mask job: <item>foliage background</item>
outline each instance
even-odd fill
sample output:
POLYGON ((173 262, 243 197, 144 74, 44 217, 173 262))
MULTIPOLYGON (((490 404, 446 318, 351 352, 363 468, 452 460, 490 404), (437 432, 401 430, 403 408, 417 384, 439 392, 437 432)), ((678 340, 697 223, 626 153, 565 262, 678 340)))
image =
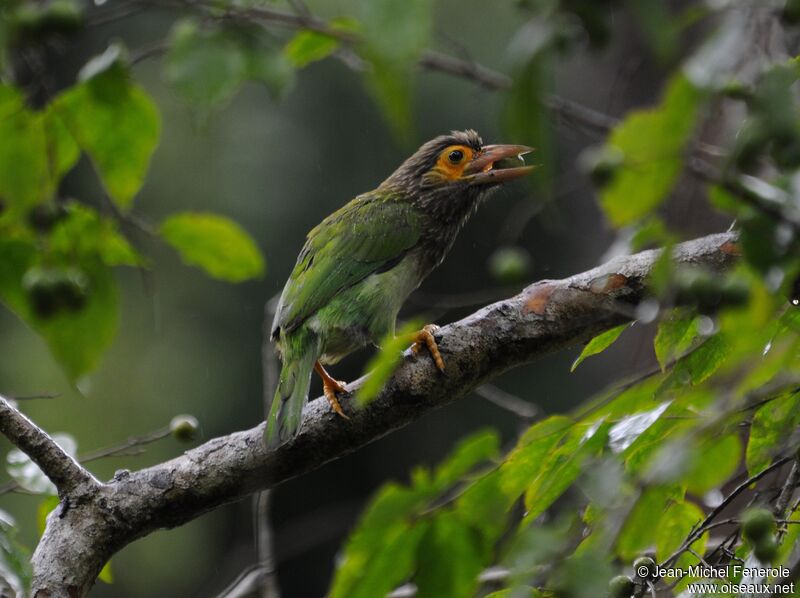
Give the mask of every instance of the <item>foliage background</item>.
MULTIPOLYGON (((565 123, 520 92, 490 92, 468 80, 422 70, 413 76, 411 128, 403 126, 402 105, 392 128, 370 92, 372 82, 331 57, 297 71, 281 93, 251 82, 207 114, 197 102, 192 106, 166 81, 170 66, 158 50, 174 23, 177 12, 149 7, 128 17, 83 29, 46 54, 46 70, 56 91, 71 86, 89 57, 103 53, 111 40, 121 40, 138 61, 131 67, 133 77, 154 100, 161 115, 161 136, 143 187, 136 197, 133 212, 155 222, 182 210, 213 211, 242 224, 266 257, 266 273, 257 280, 232 285, 185 266, 169 247, 132 227, 130 235, 151 266, 145 273, 133 268, 116 269, 121 299, 119 332, 97 369, 72 384, 39 337, 7 310, 0 310, 0 392, 12 396, 58 392, 58 399, 25 402, 26 412, 46 430, 68 432, 78 439, 80 450, 89 450, 164 426, 177 413, 192 413, 201 423, 201 440, 256 424, 262 417, 260 350, 264 301, 280 291, 308 229, 356 194, 375 187, 421 142, 451 129, 476 128, 488 142, 522 141, 537 144, 541 175, 528 187, 521 185, 498 192, 462 232, 451 255, 407 305, 402 317, 428 314, 439 323, 455 320, 494 295, 499 298, 523 281, 561 277, 596 265, 619 238, 609 225, 579 164, 579 152, 603 136, 565 123), (531 267, 509 285, 492 273, 490 257, 499 247, 515 246, 531 256, 531 267), (478 299, 459 308, 436 309, 441 299, 474 295, 478 299), (553 128, 551 138, 537 134, 537 118, 553 128)), ((686 17, 703 3, 671 2, 668 10, 681 37, 659 39, 657 3, 606 3, 596 11, 609 26, 607 44, 593 44, 584 30, 569 53, 548 52, 546 61, 525 46, 550 37, 535 29, 540 3, 443 0, 432 4, 431 45, 458 56, 464 52, 484 64, 512 74, 520 86, 534 70, 548 89, 615 117, 658 100, 668 75, 688 51, 712 29, 712 22, 686 17)), ((342 542, 373 492, 388 479, 406 480, 412 466, 437 463, 465 434, 487 426, 500 429, 504 446, 510 446, 521 429, 517 418, 475 395, 450 406, 350 456, 280 487, 274 494, 273 514, 280 582, 287 595, 320 596, 327 590, 342 542)), ((96 596, 208 595, 225 587, 254 557, 250 503, 227 506, 179 529, 155 534, 134 543, 113 558, 114 585, 97 584, 96 596)), ((582 364, 580 374, 569 374, 578 351, 565 352, 502 376, 497 385, 553 414, 569 410, 609 382, 656 364, 651 342, 654 326, 636 326, 607 352, 582 364)), ((726 229, 733 218, 711 210, 695 180, 681 179, 675 198, 662 215, 683 238, 726 229)), ((110 213, 106 199, 85 156, 61 184, 60 192, 110 213)), ((118 468, 137 468, 177 455, 184 447, 169 437, 138 456, 108 459, 91 465, 98 477, 109 478, 118 468)), ((11 493, 0 498, 0 508, 16 515, 22 543, 35 546, 37 499, 11 493)), ((366 2, 308 1, 308 9, 323 18, 362 14, 366 2)), ((359 376, 370 353, 365 350, 336 367, 335 376, 348 380, 359 376)), ((280 30, 265 37, 276 53, 293 32, 280 30)), ((267 2, 284 10, 294 6, 267 2)))

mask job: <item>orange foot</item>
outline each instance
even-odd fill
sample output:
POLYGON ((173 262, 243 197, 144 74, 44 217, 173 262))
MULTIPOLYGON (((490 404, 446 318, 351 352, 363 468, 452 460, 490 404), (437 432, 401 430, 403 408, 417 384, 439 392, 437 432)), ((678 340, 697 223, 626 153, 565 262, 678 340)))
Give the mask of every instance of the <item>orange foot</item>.
POLYGON ((336 395, 337 393, 346 392, 344 382, 338 381, 331 377, 318 360, 313 367, 322 379, 323 383, 323 392, 330 405, 334 412, 345 419, 350 419, 343 411, 336 395))
POLYGON ((445 367, 444 362, 442 358, 433 334, 440 328, 434 324, 427 324, 419 331, 414 338, 414 342, 411 347, 412 352, 416 355, 425 347, 431 355, 437 368, 444 373, 445 367))

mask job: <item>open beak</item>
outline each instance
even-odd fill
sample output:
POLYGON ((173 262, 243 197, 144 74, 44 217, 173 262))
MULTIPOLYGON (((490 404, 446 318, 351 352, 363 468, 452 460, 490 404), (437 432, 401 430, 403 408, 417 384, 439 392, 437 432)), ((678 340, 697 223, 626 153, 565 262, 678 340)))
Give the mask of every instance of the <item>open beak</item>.
POLYGON ((523 155, 534 150, 530 147, 522 145, 487 145, 464 169, 463 177, 469 180, 470 185, 498 184, 516 179, 528 174, 534 170, 535 166, 528 166, 524 165, 523 155))

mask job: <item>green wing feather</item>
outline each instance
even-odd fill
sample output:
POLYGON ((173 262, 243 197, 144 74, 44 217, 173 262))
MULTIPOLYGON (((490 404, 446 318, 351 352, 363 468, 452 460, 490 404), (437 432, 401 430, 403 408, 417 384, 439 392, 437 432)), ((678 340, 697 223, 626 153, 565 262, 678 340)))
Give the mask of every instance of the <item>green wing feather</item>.
POLYGON ((329 216, 310 232, 293 271, 284 289, 272 329, 279 327, 285 332, 290 332, 323 307, 340 292, 358 283, 373 273, 392 268, 419 240, 422 226, 418 212, 407 202, 373 193, 360 196, 329 216))

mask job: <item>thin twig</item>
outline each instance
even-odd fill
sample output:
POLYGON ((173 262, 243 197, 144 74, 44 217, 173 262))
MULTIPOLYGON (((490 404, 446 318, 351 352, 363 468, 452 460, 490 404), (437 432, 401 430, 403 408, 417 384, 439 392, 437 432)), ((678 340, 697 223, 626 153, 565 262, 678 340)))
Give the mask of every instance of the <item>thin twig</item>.
MULTIPOLYGON (((780 493, 775 505, 773 512, 777 520, 783 520, 786 516, 788 507, 791 500, 798 485, 800 485, 800 464, 796 457, 794 462, 780 493)), ((780 540, 785 532, 785 525, 778 532, 778 539, 780 540)))
POLYGON ((41 393, 36 393, 34 394, 17 396, 17 395, 7 397, 9 400, 18 401, 36 400, 45 399, 55 399, 60 397, 62 393, 54 392, 45 392, 41 393))
POLYGON ((507 392, 492 384, 485 384, 476 388, 474 392, 481 397, 524 420, 529 422, 535 419, 541 415, 541 411, 538 406, 527 401, 517 396, 507 392))
POLYGON ((80 463, 85 463, 113 456, 117 456, 134 454, 138 454, 142 451, 131 453, 130 451, 164 438, 171 434, 171 430, 168 426, 139 436, 130 437, 123 442, 91 451, 79 457, 80 463))
POLYGON ((704 533, 709 529, 709 526, 713 521, 736 497, 762 478, 791 461, 794 457, 785 457, 775 461, 769 466, 762 471, 748 478, 727 495, 719 505, 713 509, 699 525, 687 537, 679 548, 669 557, 664 562, 664 566, 668 567, 700 537, 704 533))

